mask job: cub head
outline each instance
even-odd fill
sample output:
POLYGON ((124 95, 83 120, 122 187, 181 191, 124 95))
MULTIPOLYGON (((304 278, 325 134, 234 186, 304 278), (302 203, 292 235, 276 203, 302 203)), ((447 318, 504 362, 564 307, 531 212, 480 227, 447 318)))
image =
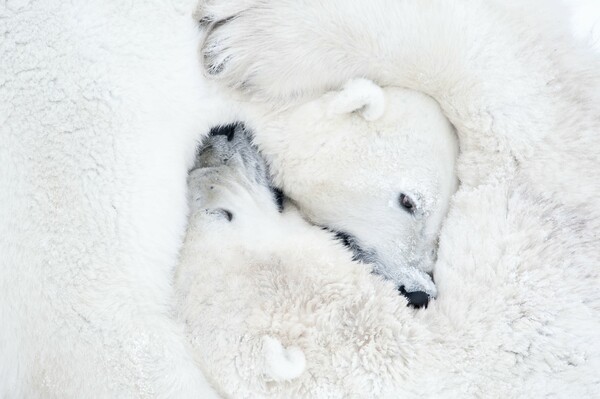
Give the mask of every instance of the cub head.
POLYGON ((336 233, 355 253, 355 257, 373 265, 374 272, 394 281, 404 294, 419 291, 435 297, 436 289, 428 273, 432 272, 436 257, 438 235, 451 198, 458 185, 455 169, 458 147, 454 130, 435 101, 422 93, 400 88, 381 88, 368 80, 358 79, 350 82, 340 91, 328 93, 316 100, 275 115, 263 115, 252 122, 255 132, 255 141, 271 165, 274 181, 311 221, 336 233))

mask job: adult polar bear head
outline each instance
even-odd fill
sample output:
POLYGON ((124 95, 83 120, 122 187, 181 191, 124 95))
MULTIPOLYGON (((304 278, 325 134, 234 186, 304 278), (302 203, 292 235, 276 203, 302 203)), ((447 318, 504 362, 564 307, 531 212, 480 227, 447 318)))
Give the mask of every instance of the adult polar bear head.
POLYGON ((432 271, 436 256, 437 240, 442 221, 447 211, 450 199, 458 186, 454 168, 458 150, 455 132, 434 100, 418 92, 399 88, 382 88, 365 79, 356 79, 347 83, 341 91, 328 93, 318 99, 285 111, 266 113, 262 110, 248 119, 255 132, 254 140, 272 167, 274 181, 313 223, 337 232, 355 252, 356 257, 374 265, 374 272, 396 282, 399 289, 408 293, 421 291, 436 296, 436 288, 427 273, 432 271))

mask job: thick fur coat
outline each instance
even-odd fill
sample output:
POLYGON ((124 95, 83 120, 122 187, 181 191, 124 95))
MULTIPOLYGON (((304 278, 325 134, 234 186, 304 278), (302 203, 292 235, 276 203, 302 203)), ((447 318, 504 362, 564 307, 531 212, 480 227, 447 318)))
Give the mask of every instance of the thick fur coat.
MULTIPOLYGON (((389 1, 355 2, 282 1, 277 3, 249 0, 207 4, 207 20, 223 20, 242 10, 246 13, 215 30, 223 40, 207 42, 207 62, 229 60, 220 76, 232 85, 270 98, 285 99, 338 86, 350 78, 364 75, 382 84, 403 85, 428 93, 438 101, 459 132, 462 153, 459 174, 463 184, 443 231, 436 273, 440 299, 430 309, 404 321, 427 326, 405 334, 416 342, 405 353, 414 354, 401 385, 408 391, 451 396, 550 393, 590 396, 597 391, 599 359, 598 227, 598 64, 555 31, 539 9, 526 15, 492 2, 389 1)), ((211 125, 231 120, 230 107, 222 107, 198 73, 196 51, 199 38, 186 1, 82 2, 9 0, 0 4, 0 397, 209 397, 213 395, 191 355, 181 326, 173 319, 171 278, 186 220, 185 175, 192 162, 197 140, 211 125)))
POLYGON ((3 1, 0 8, 0 398, 135 397, 209 397, 213 394, 190 356, 181 329, 172 318, 172 275, 186 222, 186 174, 193 161, 198 138, 227 115, 202 79, 197 54, 200 39, 198 28, 191 16, 193 4, 185 1, 151 1, 128 3, 118 1, 64 2, 63 1, 3 1))

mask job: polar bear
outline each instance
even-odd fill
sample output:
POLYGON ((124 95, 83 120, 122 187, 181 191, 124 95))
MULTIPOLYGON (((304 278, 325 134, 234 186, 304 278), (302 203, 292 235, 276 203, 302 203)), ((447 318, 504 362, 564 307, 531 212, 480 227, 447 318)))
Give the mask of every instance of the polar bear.
MULTIPOLYGON (((476 269, 442 270, 445 294, 425 311, 411 310, 390 281, 380 278, 352 259, 352 254, 329 232, 309 224, 289 200, 281 210, 270 184, 265 163, 240 126, 212 136, 205 142, 189 178, 190 221, 176 275, 177 314, 184 325, 193 355, 223 397, 246 398, 310 398, 487 397, 591 397, 597 393, 599 357, 596 341, 600 320, 589 312, 588 296, 598 285, 597 275, 581 275, 591 270, 586 266, 561 271, 548 261, 552 255, 524 240, 521 234, 506 237, 502 243, 507 249, 500 265, 476 269), (529 260, 541 255, 543 262, 538 264, 519 263, 512 251, 529 260), (587 296, 580 302, 572 301, 583 293, 587 296)), ((560 225, 564 236, 590 238, 568 209, 555 209, 551 203, 525 203, 533 209, 521 215, 509 215, 524 225, 534 225, 533 236, 556 246, 556 224, 560 225), (535 220, 542 215, 552 221, 535 227, 535 220)), ((448 226, 456 247, 461 241, 472 240, 494 256, 494 248, 481 237, 465 237, 465 221, 448 226)), ((489 212, 488 204, 468 204, 489 212)))
POLYGON ((193 163, 197 142, 215 124, 228 122, 231 109, 202 78, 197 51, 202 38, 192 14, 196 2, 185 0, 132 2, 110 1, 73 2, 36 0, 2 2, 0 9, 0 265, 0 398, 124 398, 139 397, 208 398, 216 396, 190 355, 181 326, 172 316, 172 277, 186 222, 186 172, 193 163))
POLYGON ((401 336, 407 328, 404 324, 412 315, 394 284, 370 273, 366 266, 353 260, 353 254, 330 232, 308 223, 290 201, 280 210, 270 182, 266 165, 243 128, 239 125, 225 135, 220 131, 205 141, 189 177, 190 220, 175 280, 178 315, 184 325, 195 358, 224 397, 248 398, 267 397, 379 397, 399 383, 410 348, 403 348, 401 336))
MULTIPOLYGON (((277 1, 248 0, 223 2, 205 1, 204 20, 214 22, 203 51, 205 65, 214 78, 255 98, 289 103, 320 94, 356 77, 367 77, 378 84, 405 87, 425 93, 437 101, 457 132, 460 149, 456 172, 461 183, 441 232, 436 273, 439 306, 452 306, 450 288, 454 285, 454 292, 470 299, 451 318, 458 321, 472 318, 474 309, 505 302, 504 313, 496 313, 500 335, 517 339, 478 352, 478 361, 470 362, 470 370, 480 370, 480 364, 497 351, 509 353, 501 364, 522 371, 529 385, 539 391, 579 389, 572 381, 585 380, 584 387, 597 386, 598 376, 589 373, 600 365, 600 298, 600 251, 600 208, 597 200, 600 194, 600 118, 600 63, 597 56, 577 43, 545 1, 517 2, 467 0, 453 1, 376 0, 367 2, 338 0, 277 1), (513 287, 530 292, 522 296, 513 287), (531 366, 531 359, 544 359, 531 366)), ((488 384, 495 385, 493 373, 488 375, 488 384)), ((506 389, 519 389, 506 382, 506 389)))
POLYGON ((346 83, 341 90, 328 93, 313 101, 275 113, 256 112, 247 118, 254 134, 254 142, 270 164, 275 185, 281 188, 311 222, 337 233, 354 252, 356 257, 374 265, 374 272, 394 281, 401 292, 414 299, 410 302, 421 307, 428 297, 436 297, 436 288, 428 274, 433 271, 439 231, 457 184, 455 162, 458 152, 455 133, 435 101, 425 95, 411 90, 391 87, 384 89, 365 79, 355 79, 346 83))

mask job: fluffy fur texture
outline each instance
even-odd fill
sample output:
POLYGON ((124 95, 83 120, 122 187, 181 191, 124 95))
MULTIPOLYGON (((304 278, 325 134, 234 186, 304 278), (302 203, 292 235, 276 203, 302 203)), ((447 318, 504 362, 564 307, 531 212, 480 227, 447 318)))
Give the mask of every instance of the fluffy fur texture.
POLYGON ((435 298, 436 289, 428 274, 433 268, 441 224, 457 186, 455 163, 458 151, 455 133, 435 101, 421 93, 399 88, 381 88, 366 79, 353 79, 340 90, 328 93, 318 99, 282 112, 269 114, 255 113, 251 118, 255 142, 272 167, 274 181, 313 223, 344 234, 356 253, 357 258, 373 264, 375 272, 393 281, 408 292, 422 291, 435 298), (403 206, 402 198, 411 202, 410 210, 403 206))
POLYGON ((353 77, 366 76, 381 84, 410 87, 434 97, 457 130, 461 151, 457 169, 462 185, 455 197, 441 235, 436 275, 439 297, 434 307, 405 323, 426 326, 405 349, 413 356, 407 369, 410 374, 400 385, 407 391, 430 395, 527 396, 596 394, 600 378, 600 299, 599 284, 600 172, 599 64, 596 57, 581 49, 561 27, 565 25, 547 2, 441 1, 376 0, 368 2, 283 0, 278 2, 252 1, 206 2, 206 16, 220 22, 207 41, 204 51, 207 67, 217 78, 254 96, 289 102, 306 95, 320 93, 353 77))
MULTIPOLYGON (((438 271, 441 297, 429 310, 412 317, 391 286, 387 304, 374 304, 402 322, 405 353, 409 358, 401 386, 412 392, 501 394, 543 392, 590 395, 598 381, 597 205, 598 177, 595 156, 598 119, 595 74, 598 69, 554 31, 538 32, 538 22, 545 26, 543 2, 532 18, 481 2, 311 2, 259 2, 252 0, 214 2, 211 14, 217 19, 251 6, 251 11, 219 31, 235 42, 230 60, 251 67, 252 80, 226 70, 230 82, 260 93, 284 97, 336 87, 351 77, 364 75, 383 83, 406 84, 434 95, 459 129, 464 153, 461 161, 464 184, 449 219, 456 221, 444 231, 438 271), (429 331, 437 328, 455 333, 438 337, 429 331), (465 21, 457 33, 454 21, 465 21)), ((211 124, 228 120, 230 107, 221 108, 201 81, 196 66, 197 31, 187 15, 188 1, 97 1, 79 2, 7 0, 0 7, 0 397, 207 397, 211 395, 189 355, 180 326, 172 322, 170 278, 185 221, 185 171, 192 162, 196 137, 211 124)), ((374 375, 381 376, 381 363, 374 362, 374 375)), ((217 50, 228 41, 207 43, 217 50)), ((294 344, 279 337, 285 348, 294 344)))
POLYGON ((190 13, 194 5, 188 1, 95 1, 73 2, 40 0, 36 1, 4 1, 0 7, 0 398, 164 397, 193 398, 215 396, 189 354, 180 326, 172 318, 172 274, 186 221, 186 174, 194 158, 197 139, 214 124, 227 121, 229 111, 202 81, 196 52, 201 38, 190 13))

